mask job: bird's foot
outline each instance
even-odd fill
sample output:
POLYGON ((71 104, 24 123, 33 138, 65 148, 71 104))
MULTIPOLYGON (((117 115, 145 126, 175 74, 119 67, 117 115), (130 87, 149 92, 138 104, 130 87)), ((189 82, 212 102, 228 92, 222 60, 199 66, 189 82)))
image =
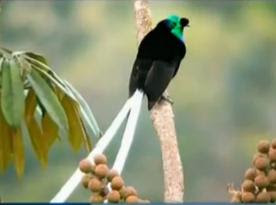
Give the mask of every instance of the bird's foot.
POLYGON ((169 102, 170 104, 174 104, 174 102, 171 97, 170 99, 170 96, 166 95, 168 96, 162 95, 161 97, 161 101, 162 100, 169 102))

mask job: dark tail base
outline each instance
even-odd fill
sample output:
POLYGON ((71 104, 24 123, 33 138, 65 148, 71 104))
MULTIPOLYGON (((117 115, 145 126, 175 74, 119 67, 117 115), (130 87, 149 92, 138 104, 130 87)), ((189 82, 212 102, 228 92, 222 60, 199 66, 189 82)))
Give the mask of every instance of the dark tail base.
POLYGON ((148 110, 151 110, 152 108, 156 103, 156 101, 148 101, 148 110))

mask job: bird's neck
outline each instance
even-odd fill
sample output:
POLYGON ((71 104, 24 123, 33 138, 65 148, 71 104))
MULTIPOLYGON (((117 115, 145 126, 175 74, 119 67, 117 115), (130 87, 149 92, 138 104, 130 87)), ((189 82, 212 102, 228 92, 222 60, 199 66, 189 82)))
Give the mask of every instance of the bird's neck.
POLYGON ((171 30, 171 33, 176 37, 183 42, 185 42, 185 37, 184 36, 183 29, 176 27, 175 29, 171 30))

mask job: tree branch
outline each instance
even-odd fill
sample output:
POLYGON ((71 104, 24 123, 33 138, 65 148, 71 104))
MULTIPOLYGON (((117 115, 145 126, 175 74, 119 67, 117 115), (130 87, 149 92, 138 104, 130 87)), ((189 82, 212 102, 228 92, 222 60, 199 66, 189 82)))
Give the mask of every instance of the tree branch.
MULTIPOLYGON (((174 120, 174 116, 171 104, 166 101, 162 100, 154 106, 151 111, 151 118, 155 129, 160 141, 162 154, 164 175, 164 183, 165 187, 164 200, 166 202, 182 202, 184 194, 184 176, 178 146, 176 133, 174 120)), ((135 14, 136 18, 137 34, 137 38, 140 43, 143 38, 151 29, 152 24, 151 20, 151 16, 148 4, 148 0, 136 0, 134 4, 135 14)))

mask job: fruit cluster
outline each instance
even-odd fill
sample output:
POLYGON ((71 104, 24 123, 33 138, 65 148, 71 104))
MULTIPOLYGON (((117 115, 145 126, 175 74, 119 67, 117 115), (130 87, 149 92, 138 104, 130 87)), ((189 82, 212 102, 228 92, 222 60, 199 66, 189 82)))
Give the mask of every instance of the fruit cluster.
POLYGON ((276 139, 273 139, 271 142, 267 140, 262 140, 258 143, 257 148, 258 152, 254 156, 252 162, 252 167, 247 169, 244 175, 244 180, 241 186, 241 190, 234 190, 233 186, 229 186, 228 192, 232 195, 231 202, 236 203, 255 203, 253 202, 261 203, 265 203, 276 202, 276 139))
POLYGON ((81 160, 79 166, 80 170, 85 174, 82 180, 82 183, 85 188, 89 189, 92 193, 90 200, 91 203, 102 203, 106 200, 111 203, 120 203, 118 202, 132 203, 147 202, 140 199, 137 192, 133 187, 129 186, 125 186, 124 180, 121 177, 116 170, 109 169, 107 163, 107 159, 105 155, 100 154, 95 156, 93 165, 89 160, 85 159, 81 160))

